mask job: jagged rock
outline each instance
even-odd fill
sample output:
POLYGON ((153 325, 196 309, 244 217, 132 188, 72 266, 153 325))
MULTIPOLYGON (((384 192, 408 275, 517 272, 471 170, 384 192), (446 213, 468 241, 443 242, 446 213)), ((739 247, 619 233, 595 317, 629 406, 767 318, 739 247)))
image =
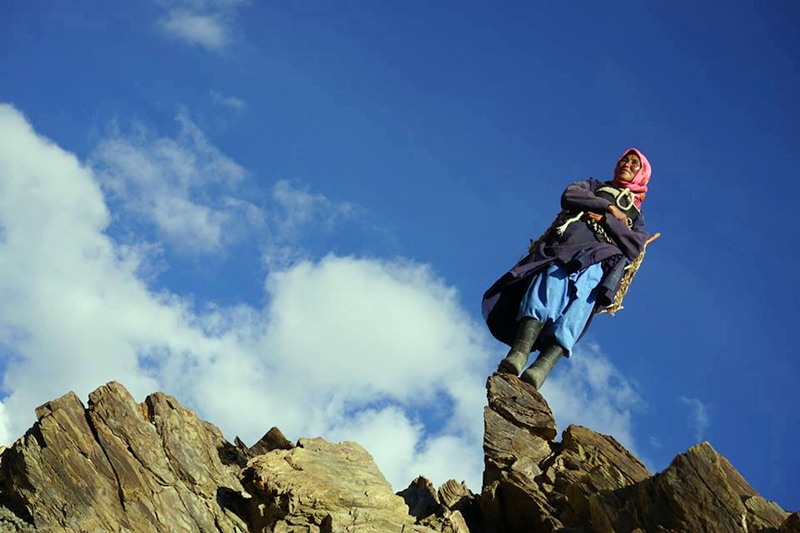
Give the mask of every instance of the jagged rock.
POLYGON ((0 506, 0 533, 35 533, 37 530, 8 509, 4 507, 0 506))
POLYGON ((587 523, 589 519, 589 496, 600 491, 616 490, 649 478, 651 475, 643 464, 612 437, 600 434, 581 426, 573 425, 568 427, 564 432, 561 444, 552 456, 542 463, 543 475, 540 480, 551 504, 556 508, 558 517, 565 526, 576 526, 587 523))
POLYGON ((485 432, 484 438, 485 468, 480 504, 484 531, 491 532, 536 532, 570 531, 575 532, 652 531, 671 532, 686 531, 778 533, 784 528, 790 531, 796 520, 777 505, 762 498, 730 463, 707 444, 700 445, 677 457, 670 467, 657 476, 652 476, 643 463, 610 436, 600 434, 579 425, 566 428, 560 443, 554 442, 555 424, 546 402, 540 394, 514 376, 496 373, 487 381, 488 405, 484 412, 485 432))
POLYGON ((252 455, 251 455, 249 447, 241 440, 239 436, 235 436, 233 445, 237 449, 238 453, 245 457, 249 460, 252 455))
POLYGON ((449 480, 436 491, 431 482, 422 476, 418 476, 407 488, 397 494, 403 498, 409 509, 409 513, 417 519, 417 523, 433 530, 448 533, 469 533, 471 523, 475 528, 479 525, 480 517, 479 503, 474 495, 463 482, 459 483, 454 480, 449 480))
POLYGON ((222 464, 215 444, 222 438, 219 430, 203 422, 172 398, 160 393, 149 396, 143 405, 137 404, 123 386, 112 382, 92 392, 87 410, 73 392, 36 408, 37 423, 4 454, 0 470, 0 503, 19 519, 39 530, 60 531, 247 531, 247 525, 242 519, 218 503, 218 492, 222 487, 237 493, 243 490, 238 480, 222 464))
POLYGON ((509 374, 496 373, 487 380, 488 405, 484 410, 484 460, 485 466, 483 480, 484 487, 504 477, 504 472, 513 470, 517 477, 523 478, 525 483, 533 483, 535 478, 542 473, 538 464, 553 452, 549 441, 556 435, 556 425, 549 407, 544 399, 528 384, 509 374))
POLYGON ((452 511, 446 510, 441 514, 434 514, 421 521, 420 525, 424 526, 434 531, 444 533, 471 533, 466 521, 462 514, 458 511, 452 511))
POLYGON ((397 493, 405 502, 408 507, 408 512, 419 521, 429 516, 434 514, 442 508, 437 492, 431 481, 422 476, 418 476, 406 489, 397 493))
POLYGON ((779 533, 800 533, 800 512, 795 512, 790 515, 781 525, 778 530, 779 533))
POLYGON ((486 531, 491 533, 500 532, 527 532, 534 533, 559 531, 564 525, 556 518, 556 509, 550 504, 545 495, 535 484, 526 483, 512 474, 503 479, 494 481, 484 488, 481 495, 481 509, 483 513, 483 522, 486 531))
POLYGON ((520 533, 558 532, 585 533, 618 531, 674 533, 688 531, 767 533, 800 533, 800 513, 790 514, 759 495, 726 459, 705 442, 678 456, 665 471, 654 476, 613 438, 580 426, 567 427, 560 442, 554 442, 556 426, 545 400, 534 389, 513 376, 496 374, 487 380, 488 406, 484 412, 485 483, 478 498, 463 484, 451 479, 436 491, 427 479, 419 476, 407 490, 395 495, 367 452, 355 443, 331 444, 321 439, 301 440, 295 447, 274 427, 251 449, 238 439, 229 444, 217 427, 202 421, 172 398, 157 392, 138 405, 122 386, 112 382, 92 392, 86 408, 73 392, 38 407, 34 426, 10 448, 0 448, 0 533, 96 531, 100 532, 147 531, 303 533, 363 532, 520 533))
POLYGON ((484 522, 488 531, 516 531, 545 532, 554 531, 563 525, 556 517, 557 512, 535 480, 543 473, 539 464, 552 454, 551 440, 556 436, 556 425, 549 407, 544 399, 532 386, 509 374, 496 373, 487 380, 488 404, 484 411, 484 459, 485 465, 483 487, 480 503, 484 522))
POLYGON ((247 462, 251 457, 247 448, 242 449, 236 444, 231 444, 220 434, 215 437, 216 442, 215 445, 220 459, 230 473, 238 479, 238 474, 243 467, 246 466, 247 462))
POLYGON ((474 531, 481 530, 482 522, 479 497, 474 494, 467 486, 464 482, 457 482, 451 479, 446 482, 438 489, 437 494, 442 507, 446 510, 452 511, 455 516, 456 511, 460 514, 469 530, 474 531))
POLYGON ((751 494, 756 493, 736 470, 707 443, 702 443, 677 456, 665 471, 649 479, 622 489, 594 494, 590 499, 592 525, 599 532, 641 529, 648 531, 678 531, 750 532, 781 526, 788 514, 775 505, 751 494))
POLYGON ((452 509, 457 509, 462 502, 470 500, 475 497, 473 494, 468 488, 464 482, 460 483, 452 479, 445 482, 437 491, 438 500, 444 507, 452 509))
POLYGON ((724 456, 717 454, 720 462, 720 466, 724 472, 726 481, 733 491, 738 495, 748 511, 748 529, 752 531, 771 528, 779 526, 785 521, 789 514, 774 502, 769 501, 760 496, 757 492, 744 478, 738 471, 724 456))
POLYGON ((275 450, 290 450, 295 447, 283 434, 280 429, 276 427, 272 427, 258 442, 249 449, 251 456, 260 455, 275 450))
POLYGON ((399 531, 430 532, 429 528, 417 525, 402 498, 393 493, 390 486, 378 469, 370 455, 358 444, 347 442, 336 444, 318 438, 301 440, 293 450, 275 450, 251 459, 241 475, 242 483, 252 496, 248 506, 252 532, 370 532, 399 531))
POLYGON ((546 401, 531 385, 509 374, 501 373, 496 373, 488 378, 487 383, 488 400, 489 408, 511 423, 516 427, 526 429, 532 434, 551 441, 557 434, 557 427, 551 411, 546 401))
POLYGON ((743 499, 744 505, 748 512, 748 528, 753 530, 774 528, 776 525, 779 526, 788 518, 789 513, 785 511, 776 503, 765 499, 759 495, 743 499))
POLYGON ((231 461, 236 462, 240 469, 246 466, 248 460, 255 456, 267 453, 273 450, 280 449, 288 450, 293 448, 294 446, 283 434, 278 427, 272 427, 254 446, 248 447, 237 435, 234 439, 233 445, 226 442, 223 446, 231 461))
POLYGON ((586 472, 594 490, 608 490, 620 488, 643 480, 652 476, 641 461, 628 451, 611 436, 600 434, 582 426, 572 425, 565 430, 563 435, 560 456, 569 464, 571 459, 572 464, 586 472))

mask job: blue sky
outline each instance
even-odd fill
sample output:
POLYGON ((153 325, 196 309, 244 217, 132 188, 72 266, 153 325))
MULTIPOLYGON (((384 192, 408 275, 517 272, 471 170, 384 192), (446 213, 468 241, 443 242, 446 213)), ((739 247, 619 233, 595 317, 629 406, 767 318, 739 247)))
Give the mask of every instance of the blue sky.
POLYGON ((708 439, 763 495, 790 510, 800 509, 796 383, 800 375, 793 336, 799 235, 795 219, 800 73, 795 69, 800 8, 796 2, 729 2, 724 10, 693 3, 576 3, 400 2, 248 2, 237 0, 156 0, 150 3, 61 1, 11 4, 0 21, 0 209, 3 309, 0 313, 3 384, 0 436, 10 443, 31 424, 35 405, 71 389, 84 395, 110 378, 123 382, 139 398, 157 389, 173 393, 226 432, 252 441, 277 424, 293 439, 314 434, 364 443, 398 491, 421 472, 440 483, 454 476, 479 491, 482 384, 506 350, 487 335, 478 313, 481 294, 552 220, 565 185, 590 176, 607 179, 621 150, 636 145, 655 168, 645 208, 649 230, 661 232, 617 317, 599 317, 573 359, 560 365, 544 390, 562 428, 571 421, 614 434, 658 471, 693 443, 708 439))

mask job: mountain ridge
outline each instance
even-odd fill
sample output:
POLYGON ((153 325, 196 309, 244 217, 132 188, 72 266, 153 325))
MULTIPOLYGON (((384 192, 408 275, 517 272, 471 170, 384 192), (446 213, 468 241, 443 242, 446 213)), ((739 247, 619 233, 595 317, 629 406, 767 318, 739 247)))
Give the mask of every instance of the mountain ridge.
POLYGON ((237 436, 231 444, 217 427, 203 420, 173 397, 157 391, 138 404, 122 385, 112 381, 90 393, 87 406, 72 392, 37 407, 35 424, 11 446, 0 450, 0 531, 19 533, 31 531, 82 531, 293 532, 377 532, 510 533, 521 532, 706 531, 760 533, 800 533, 800 513, 790 513, 761 497, 729 462, 704 442, 677 456, 665 471, 655 474, 613 438, 574 424, 565 429, 559 442, 555 421, 546 400, 529 385, 508 374, 494 374, 487 379, 487 405, 484 409, 484 473, 481 494, 474 494, 463 484, 452 479, 437 489, 421 475, 396 495, 365 448, 353 442, 331 443, 321 438, 290 441, 275 427, 249 448, 237 436))

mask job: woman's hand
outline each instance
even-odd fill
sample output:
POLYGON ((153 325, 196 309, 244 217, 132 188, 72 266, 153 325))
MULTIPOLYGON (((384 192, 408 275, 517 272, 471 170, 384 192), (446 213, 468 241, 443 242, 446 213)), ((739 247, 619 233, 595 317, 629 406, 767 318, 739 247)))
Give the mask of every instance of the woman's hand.
MULTIPOLYGON (((619 208, 612 204, 607 208, 607 212, 622 222, 627 224, 627 216, 619 208)), ((603 222, 604 215, 589 211, 585 213, 588 217, 598 222, 603 222)))
POLYGON ((627 223, 627 217, 624 212, 620 210, 616 205, 610 204, 607 209, 607 212, 623 223, 627 223))

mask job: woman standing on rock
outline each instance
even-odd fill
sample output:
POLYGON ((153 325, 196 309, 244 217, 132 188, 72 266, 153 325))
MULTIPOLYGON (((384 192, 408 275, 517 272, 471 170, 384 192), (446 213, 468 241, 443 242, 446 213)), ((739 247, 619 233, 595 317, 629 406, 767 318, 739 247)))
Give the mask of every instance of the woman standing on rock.
MULTIPOLYGON (((552 369, 563 355, 568 357, 574 345, 585 333, 593 316, 613 306, 627 265, 639 258, 650 239, 645 227, 641 207, 651 175, 651 167, 646 157, 638 149, 632 148, 623 153, 616 165, 612 181, 604 183, 592 178, 569 185, 561 197, 562 211, 553 224, 538 241, 532 244, 529 253, 485 292, 482 304, 483 315, 492 334, 499 340, 511 346, 509 353, 500 363, 498 371, 520 375, 533 348, 540 348, 540 354, 532 365, 522 373, 522 379, 539 389, 552 369)), ((620 308, 618 299, 612 311, 620 308)))

